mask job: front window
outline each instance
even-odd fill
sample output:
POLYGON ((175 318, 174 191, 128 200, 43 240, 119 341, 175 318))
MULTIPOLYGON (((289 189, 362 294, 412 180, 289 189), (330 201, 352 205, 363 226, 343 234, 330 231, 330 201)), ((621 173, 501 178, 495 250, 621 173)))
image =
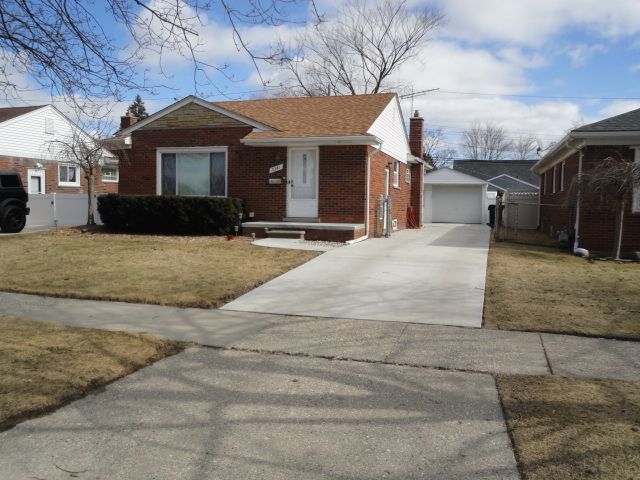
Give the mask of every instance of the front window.
POLYGON ((115 183, 118 182, 118 168, 116 167, 103 167, 101 168, 102 180, 104 182, 111 183, 115 183))
POLYGON ((60 164, 58 168, 58 174, 59 178, 58 182, 60 186, 79 186, 80 182, 79 167, 71 165, 60 164))
POLYGON ((393 168, 393 186, 397 188, 399 187, 399 162, 395 160, 393 168))
POLYGON ((161 177, 160 194, 167 195, 212 196, 227 196, 227 181, 226 177, 227 165, 226 151, 193 152, 172 152, 162 153, 160 161, 161 177))
POLYGON ((565 166, 565 161, 562 161, 561 165, 560 182, 560 191, 563 192, 564 190, 564 186, 565 166))

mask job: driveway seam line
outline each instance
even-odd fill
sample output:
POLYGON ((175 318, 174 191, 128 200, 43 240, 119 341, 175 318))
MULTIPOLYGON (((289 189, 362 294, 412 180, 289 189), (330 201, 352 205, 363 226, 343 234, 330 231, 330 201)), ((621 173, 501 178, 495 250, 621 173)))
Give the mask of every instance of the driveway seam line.
POLYGON ((459 368, 455 368, 433 365, 424 365, 401 362, 389 362, 382 360, 376 360, 346 357, 335 355, 327 355, 309 354, 301 352, 291 352, 276 350, 257 349, 240 347, 230 347, 192 343, 190 344, 195 347, 200 347, 217 350, 238 352, 253 353, 268 355, 286 356, 317 359, 333 361, 342 361, 360 363, 373 364, 413 368, 431 370, 493 376, 498 375, 517 375, 530 376, 530 373, 499 373, 488 371, 459 368))
POLYGON ((555 375, 545 346, 542 338, 542 334, 538 332, 538 335, 540 342, 544 355, 547 365, 547 367, 551 375, 555 375))
POLYGON ((389 357, 394 353, 395 353, 400 345, 401 341, 402 338, 409 324, 404 324, 404 325, 401 331, 395 344, 395 345, 383 359, 382 362, 385 363, 391 363, 393 362, 388 362, 389 357))

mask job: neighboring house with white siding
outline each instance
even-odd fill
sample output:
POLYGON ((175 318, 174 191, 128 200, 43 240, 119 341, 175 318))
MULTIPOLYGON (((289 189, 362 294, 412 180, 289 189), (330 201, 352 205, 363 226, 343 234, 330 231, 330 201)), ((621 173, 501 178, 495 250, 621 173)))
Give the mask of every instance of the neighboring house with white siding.
MULTIPOLYGON (((70 160, 68 161, 62 156, 56 142, 65 142, 74 137, 73 133, 79 128, 51 104, 38 106, 0 108, 0 170, 20 172, 23 183, 29 194, 67 193, 78 194, 87 192, 86 180, 81 169, 70 160)), ((102 165, 96 180, 96 193, 111 192, 118 192, 118 168, 117 157, 113 156, 102 165)))
POLYGON ((407 134, 397 94, 387 93, 349 96, 279 98, 211 103, 193 96, 185 98, 137 123, 129 124, 133 119, 124 117, 122 128, 116 137, 121 141, 122 157, 127 159, 120 166, 120 193, 158 195, 203 195, 242 198, 249 216, 243 224, 245 234, 266 235, 265 229, 304 231, 306 238, 344 241, 388 233, 392 230, 420 225, 422 217, 422 181, 424 168, 422 139, 423 119, 416 113, 411 119, 411 139, 407 134))

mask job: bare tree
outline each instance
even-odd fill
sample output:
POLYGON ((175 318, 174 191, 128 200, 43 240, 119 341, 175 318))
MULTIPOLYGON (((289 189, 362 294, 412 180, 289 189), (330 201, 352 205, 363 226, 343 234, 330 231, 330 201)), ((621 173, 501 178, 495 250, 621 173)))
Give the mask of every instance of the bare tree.
MULTIPOLYGON (((240 3, 229 0, 105 0, 101 2, 89 2, 82 0, 3 0, 0 10, 0 90, 7 97, 17 97, 28 89, 19 76, 26 74, 54 95, 62 96, 72 101, 77 98, 106 98, 119 99, 123 90, 153 91, 158 84, 151 83, 139 67, 145 55, 151 52, 161 55, 168 52, 185 57, 192 61, 195 89, 205 86, 216 89, 207 72, 213 71, 226 74, 227 66, 208 63, 201 53, 200 48, 205 40, 197 36, 208 12, 224 16, 232 28, 237 50, 246 52, 253 61, 262 57, 252 50, 241 34, 243 24, 279 25, 289 20, 285 7, 304 0, 252 0, 240 3), (102 27, 105 22, 111 22, 120 26, 121 37, 116 39, 102 27)), ((312 0, 312 11, 321 19, 312 0)))
POLYGON ((504 129, 500 126, 491 122, 483 122, 475 121, 472 126, 463 132, 462 139, 464 149, 464 153, 469 159, 480 160, 501 160, 511 150, 512 146, 511 142, 507 138, 504 129))
MULTIPOLYGON (((98 121, 96 125, 98 129, 92 136, 75 125, 68 134, 61 135, 55 140, 49 141, 50 149, 61 164, 79 168, 87 182, 88 205, 87 216, 87 225, 95 225, 95 211, 96 207, 95 190, 96 177, 103 167, 117 162, 116 157, 106 149, 106 144, 104 139, 108 138, 108 132, 112 130, 106 123, 98 121)), ((77 175, 76 170, 62 171, 68 175, 77 175)))
POLYGON ((283 51, 283 56, 277 59, 277 63, 290 78, 285 84, 290 93, 307 96, 318 95, 348 95, 383 92, 399 87, 392 83, 391 76, 405 63, 417 55, 430 38, 430 34, 443 22, 444 16, 438 11, 427 7, 415 12, 408 9, 406 0, 350 0, 339 9, 334 20, 320 23, 304 32, 296 40, 293 47, 289 47, 280 42, 279 50, 283 51))
POLYGON ((441 127, 437 129, 425 129, 424 134, 424 152, 430 164, 436 169, 450 166, 457 153, 456 149, 447 145, 445 142, 444 133, 441 127))
POLYGON ((512 149, 514 156, 513 158, 517 160, 528 160, 537 158, 537 152, 542 148, 539 140, 529 134, 524 136, 520 136, 512 142, 512 149))
POLYGON ((625 209, 633 199, 634 189, 640 189, 640 163, 623 158, 617 152, 599 162, 592 168, 587 170, 578 177, 575 177, 571 189, 572 197, 576 197, 578 190, 581 197, 596 202, 602 206, 612 208, 615 212, 615 233, 612 253, 615 260, 620 259, 625 209))

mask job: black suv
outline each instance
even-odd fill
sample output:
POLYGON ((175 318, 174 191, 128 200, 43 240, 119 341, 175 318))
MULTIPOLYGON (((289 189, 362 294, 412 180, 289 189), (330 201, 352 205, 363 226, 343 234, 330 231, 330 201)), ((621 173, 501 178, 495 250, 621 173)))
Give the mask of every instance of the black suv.
POLYGON ((0 231, 7 233, 17 233, 24 229, 26 222, 26 216, 31 211, 27 206, 28 196, 24 188, 19 173, 8 171, 0 171, 0 231))

